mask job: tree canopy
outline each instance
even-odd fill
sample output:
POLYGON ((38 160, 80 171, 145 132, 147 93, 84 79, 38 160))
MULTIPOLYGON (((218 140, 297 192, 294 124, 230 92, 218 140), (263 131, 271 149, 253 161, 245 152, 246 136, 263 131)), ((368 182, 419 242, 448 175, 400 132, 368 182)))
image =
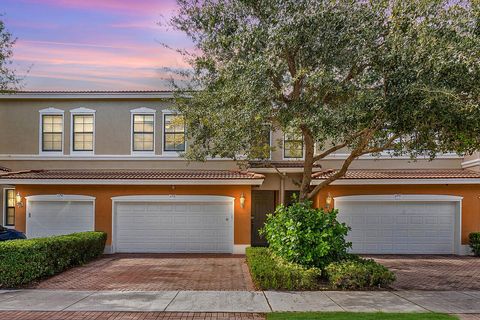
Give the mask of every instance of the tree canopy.
POLYGON ((185 117, 191 142, 186 157, 199 160, 209 156, 236 158, 240 153, 248 159, 267 158, 271 147, 265 143, 265 128, 297 131, 303 134, 305 152, 303 177, 300 190, 300 199, 310 198, 322 188, 344 175, 353 160, 362 155, 390 150, 394 155, 407 154, 413 158, 426 155, 432 158, 443 152, 471 153, 480 148, 480 1, 424 0, 378 0, 374 1, 342 0, 203 0, 178 0, 180 10, 171 22, 174 27, 186 33, 195 42, 196 54, 188 56, 192 69, 189 87, 178 90, 178 107, 185 117), (313 190, 310 186, 313 164, 341 149, 347 149, 350 154, 338 171, 313 190))
POLYGON ((14 71, 12 67, 13 46, 15 41, 11 34, 6 28, 3 21, 0 19, 0 94, 7 93, 14 91, 19 83, 18 79, 15 75, 14 71))

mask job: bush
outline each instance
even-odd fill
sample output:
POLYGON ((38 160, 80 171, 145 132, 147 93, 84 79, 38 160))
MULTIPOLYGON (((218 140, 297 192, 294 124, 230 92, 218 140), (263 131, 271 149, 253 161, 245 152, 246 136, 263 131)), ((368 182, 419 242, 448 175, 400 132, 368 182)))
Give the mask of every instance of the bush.
POLYGON ((272 252, 290 262, 309 267, 317 267, 321 269, 333 262, 343 260, 347 255, 347 250, 351 247, 351 243, 346 242, 345 237, 350 229, 346 224, 337 222, 337 210, 333 210, 326 212, 322 209, 316 209, 311 207, 311 202, 306 201, 304 202, 297 202, 288 207, 281 205, 277 207, 275 214, 267 216, 265 226, 262 230, 262 234, 264 234, 272 252))
POLYGON ((83 232, 67 235, 25 240, 17 240, 0 242, 0 287, 9 288, 25 284, 39 278, 56 274, 70 267, 83 264, 97 257, 103 253, 107 235, 103 232, 83 232))
POLYGON ((479 256, 480 256, 480 232, 469 233, 469 243, 474 255, 479 256))
POLYGON ((331 287, 335 289, 358 289, 387 287, 396 280, 395 274, 382 265, 370 259, 364 259, 354 256, 351 259, 332 263, 326 267, 325 271, 331 287))
POLYGON ((317 268, 306 268, 296 264, 288 262, 280 257, 276 256, 267 248, 260 248, 247 248, 246 253, 247 262, 249 266, 253 281, 257 287, 263 290, 271 289, 288 290, 314 290, 319 288, 319 283, 321 275, 321 270, 317 268))

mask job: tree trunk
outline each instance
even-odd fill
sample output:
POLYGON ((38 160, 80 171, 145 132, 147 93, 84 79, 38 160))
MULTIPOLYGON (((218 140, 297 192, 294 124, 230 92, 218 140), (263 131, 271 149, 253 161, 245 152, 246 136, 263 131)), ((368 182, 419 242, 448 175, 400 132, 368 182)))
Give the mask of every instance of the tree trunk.
POLYGON ((312 178, 314 159, 315 145, 311 131, 303 127, 302 130, 304 141, 305 154, 303 175, 300 189, 299 200, 304 201, 308 199, 308 195, 310 190, 310 185, 312 178))

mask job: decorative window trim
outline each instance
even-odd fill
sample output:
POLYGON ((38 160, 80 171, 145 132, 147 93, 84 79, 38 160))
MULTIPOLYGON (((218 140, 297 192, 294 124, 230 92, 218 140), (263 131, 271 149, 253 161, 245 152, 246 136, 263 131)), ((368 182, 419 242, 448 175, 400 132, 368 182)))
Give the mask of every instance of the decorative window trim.
POLYGON ((74 156, 77 155, 91 155, 95 154, 96 126, 96 110, 80 107, 82 108, 78 108, 70 110, 71 115, 70 118, 70 154, 74 156), (93 116, 93 141, 92 150, 90 151, 78 151, 74 150, 74 116, 77 115, 89 115, 93 116))
POLYGON ((302 133, 302 157, 286 157, 285 153, 285 149, 286 133, 284 130, 283 134, 282 145, 282 160, 304 160, 305 158, 305 145, 302 133))
MULTIPOLYGON (((162 110, 162 114, 161 118, 162 122, 161 131, 161 142, 162 156, 169 157, 179 157, 180 152, 174 151, 165 151, 165 143, 166 145, 165 136, 165 116, 168 115, 179 115, 179 116, 183 115, 179 112, 174 110, 162 110)), ((181 152, 186 151, 188 146, 186 136, 186 127, 184 127, 185 143, 185 150, 181 152)))
MULTIPOLYGON (((8 189, 9 190, 15 190, 15 188, 11 187, 6 187, 8 188, 4 188, 2 194, 3 199, 2 218, 2 225, 7 228, 15 228, 15 220, 13 225, 8 225, 6 224, 7 220, 7 203, 6 198, 8 189)), ((14 221, 16 218, 15 216, 14 221)), ((16 207, 15 210, 16 212, 16 207)))
POLYGON ((63 155, 65 149, 64 145, 65 141, 65 117, 64 115, 65 111, 57 108, 51 107, 39 110, 39 115, 40 113, 39 120, 39 154, 47 156, 56 156, 63 155), (57 115, 62 116, 62 151, 44 151, 43 148, 43 115, 57 115))
POLYGON ((156 133, 156 110, 142 107, 143 108, 139 108, 130 110, 131 114, 130 125, 131 123, 131 128, 130 145, 131 155, 140 156, 150 156, 155 155, 156 133), (134 148, 134 116, 136 115, 152 115, 153 117, 153 150, 149 151, 135 151, 134 148))

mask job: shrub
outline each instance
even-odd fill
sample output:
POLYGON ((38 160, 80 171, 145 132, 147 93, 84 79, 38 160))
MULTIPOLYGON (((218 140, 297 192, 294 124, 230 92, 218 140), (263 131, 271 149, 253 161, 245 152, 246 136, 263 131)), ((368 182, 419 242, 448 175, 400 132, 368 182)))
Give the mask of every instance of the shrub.
POLYGON ((272 252, 290 262, 309 267, 317 267, 322 269, 332 262, 339 261, 346 258, 347 251, 352 245, 344 239, 350 229, 345 224, 337 222, 337 210, 333 210, 326 212, 322 209, 316 209, 311 207, 311 202, 306 201, 304 202, 297 202, 288 207, 281 205, 277 207, 275 214, 267 216, 265 226, 261 231, 265 236, 270 246, 272 252))
POLYGON ((474 255, 479 256, 480 256, 480 232, 469 233, 469 243, 474 255))
POLYGON ((56 274, 70 267, 83 264, 97 257, 103 253, 107 235, 103 232, 83 232, 67 235, 25 240, 17 240, 0 242, 0 287, 13 287, 25 284, 39 278, 56 274))
POLYGON ((288 262, 280 257, 276 256, 267 248, 247 248, 246 252, 247 262, 249 266, 253 281, 257 287, 263 290, 269 289, 290 290, 314 290, 319 288, 319 283, 321 275, 321 270, 317 268, 306 268, 296 264, 288 262))
POLYGON ((363 259, 351 255, 352 259, 329 264, 325 269, 326 275, 332 288, 337 289, 360 289, 380 287, 387 287, 394 282, 396 278, 394 273, 384 266, 370 259, 363 259))

